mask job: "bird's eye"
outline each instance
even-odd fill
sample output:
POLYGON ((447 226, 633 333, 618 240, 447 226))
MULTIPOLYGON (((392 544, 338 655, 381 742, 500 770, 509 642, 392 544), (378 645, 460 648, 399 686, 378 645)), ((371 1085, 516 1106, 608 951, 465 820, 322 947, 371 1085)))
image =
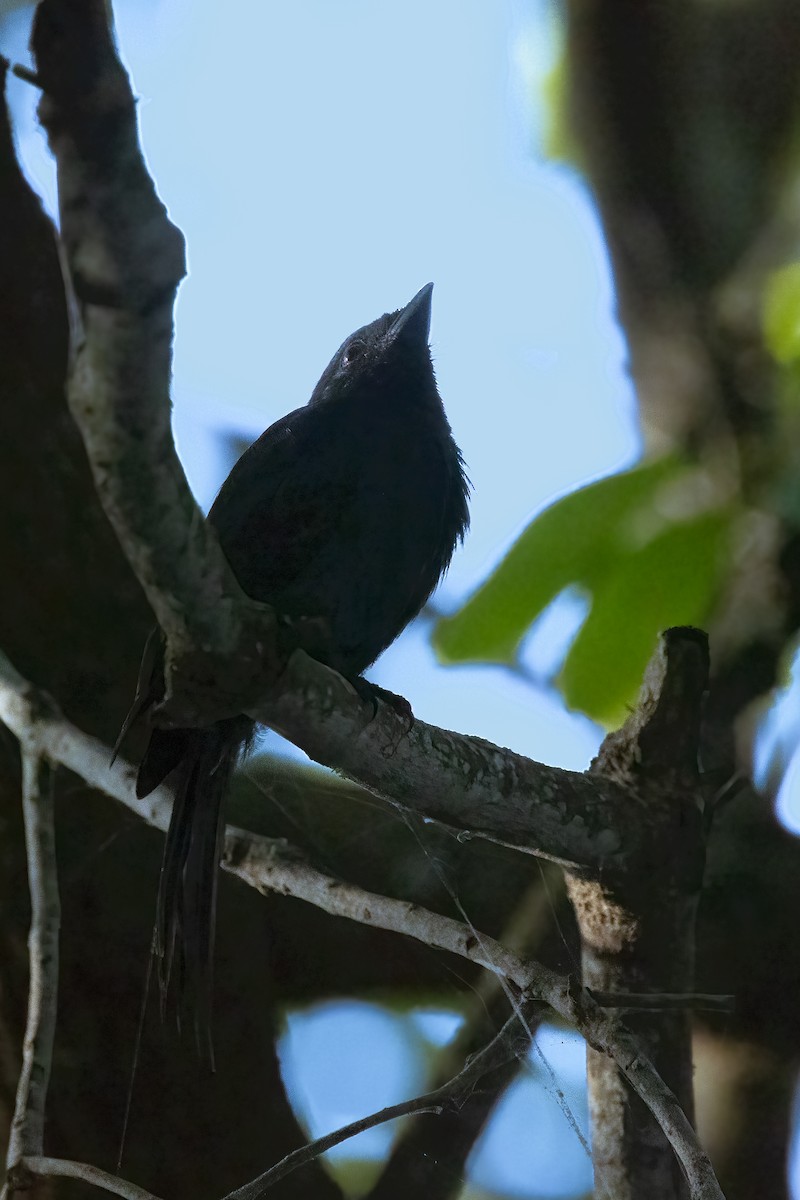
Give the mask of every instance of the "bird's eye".
POLYGON ((353 342, 344 350, 342 357, 342 365, 348 366, 362 355, 364 350, 363 342, 353 342))

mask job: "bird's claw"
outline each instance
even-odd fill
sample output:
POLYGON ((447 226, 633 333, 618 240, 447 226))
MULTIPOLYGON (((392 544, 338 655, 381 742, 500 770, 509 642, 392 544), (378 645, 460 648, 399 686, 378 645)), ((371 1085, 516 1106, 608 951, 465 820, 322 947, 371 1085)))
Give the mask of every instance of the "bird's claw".
POLYGON ((413 728, 415 720, 412 708, 408 700, 403 697, 359 676, 349 680, 360 699, 366 703, 370 703, 372 707, 371 721, 377 716, 379 700, 391 708, 406 724, 406 734, 413 728))

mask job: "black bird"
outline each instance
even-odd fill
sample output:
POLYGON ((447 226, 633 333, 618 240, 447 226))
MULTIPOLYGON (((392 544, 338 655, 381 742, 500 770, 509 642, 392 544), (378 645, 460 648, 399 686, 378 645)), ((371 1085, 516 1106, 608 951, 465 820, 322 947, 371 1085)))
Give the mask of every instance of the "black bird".
MULTIPOLYGON (((348 678, 357 679, 420 610, 446 569, 468 526, 468 480, 437 389, 428 342, 432 285, 428 284, 406 306, 359 329, 344 342, 323 373, 307 405, 278 420, 241 456, 223 485, 208 517, 242 590, 290 619, 310 618, 324 634, 309 651, 348 678)), ((174 790, 174 804, 162 862, 156 921, 158 971, 163 1006, 174 963, 194 1013, 196 1034, 209 1036, 217 871, 224 828, 223 803, 236 759, 252 738, 255 725, 243 715, 203 729, 153 730, 138 772, 136 793, 143 797, 169 776, 174 790)), ((137 696, 122 733, 160 700, 163 690, 161 639, 154 633, 145 650, 137 696)))

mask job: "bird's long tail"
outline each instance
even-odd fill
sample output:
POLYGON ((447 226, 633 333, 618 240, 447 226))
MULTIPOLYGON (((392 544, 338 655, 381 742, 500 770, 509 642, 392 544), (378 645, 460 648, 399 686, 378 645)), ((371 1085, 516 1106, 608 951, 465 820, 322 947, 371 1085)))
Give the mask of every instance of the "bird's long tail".
POLYGON ((192 1013, 198 1049, 207 1050, 213 1066, 212 1027, 213 963, 218 869, 224 836, 224 801, 236 761, 253 727, 250 723, 238 718, 201 730, 154 730, 137 775, 137 794, 144 796, 169 775, 175 797, 163 854, 156 910, 156 937, 157 973, 163 1015, 174 978, 179 1020, 183 1009, 192 1013))

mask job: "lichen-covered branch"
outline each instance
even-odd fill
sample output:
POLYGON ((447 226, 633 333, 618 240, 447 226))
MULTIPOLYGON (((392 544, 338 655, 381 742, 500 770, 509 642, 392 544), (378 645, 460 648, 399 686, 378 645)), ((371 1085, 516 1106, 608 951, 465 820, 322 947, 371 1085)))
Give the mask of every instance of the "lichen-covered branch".
MULTIPOLYGON (((580 867, 590 873, 620 866, 647 833, 644 813, 642 825, 632 825, 624 838, 616 830, 628 814, 629 796, 612 781, 547 766, 484 741, 417 722, 412 727, 388 705, 380 703, 377 717, 338 674, 297 651, 289 662, 284 681, 285 690, 253 712, 292 739, 318 761, 335 768, 387 798, 467 832, 580 867)), ((120 763, 112 771, 104 760, 105 746, 88 738, 78 747, 68 743, 57 751, 72 768, 108 791, 112 779, 127 787, 133 772, 120 763)), ((22 679, 7 660, 0 659, 0 717, 18 733, 29 719, 31 696, 41 705, 46 701, 22 679)), ((165 804, 164 791, 143 802, 149 810, 165 804)), ((48 729, 57 746, 64 730, 58 719, 48 729)))
POLYGON ((582 773, 547 766, 481 739, 449 731, 417 721, 412 726, 389 705, 380 702, 375 716, 371 704, 362 702, 344 679, 299 651, 292 656, 280 682, 280 689, 250 710, 250 714, 280 732, 317 760, 395 802, 470 832, 565 863, 574 863, 594 872, 621 863, 642 834, 642 828, 629 822, 630 797, 610 780, 595 780, 582 773))

